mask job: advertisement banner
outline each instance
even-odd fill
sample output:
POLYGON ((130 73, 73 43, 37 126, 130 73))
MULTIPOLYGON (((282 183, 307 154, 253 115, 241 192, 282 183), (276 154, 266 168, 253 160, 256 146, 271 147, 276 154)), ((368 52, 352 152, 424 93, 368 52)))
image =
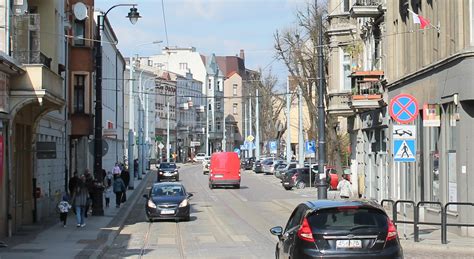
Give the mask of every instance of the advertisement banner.
POLYGON ((438 104, 424 104, 423 107, 423 127, 440 127, 440 105, 438 104))

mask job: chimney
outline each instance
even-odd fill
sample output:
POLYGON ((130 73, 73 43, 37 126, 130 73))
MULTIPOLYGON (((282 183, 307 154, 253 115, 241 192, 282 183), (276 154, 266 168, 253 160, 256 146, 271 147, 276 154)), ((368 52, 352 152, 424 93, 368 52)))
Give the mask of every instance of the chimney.
POLYGON ((243 60, 245 61, 245 57, 244 50, 242 49, 240 49, 240 53, 239 57, 243 60))

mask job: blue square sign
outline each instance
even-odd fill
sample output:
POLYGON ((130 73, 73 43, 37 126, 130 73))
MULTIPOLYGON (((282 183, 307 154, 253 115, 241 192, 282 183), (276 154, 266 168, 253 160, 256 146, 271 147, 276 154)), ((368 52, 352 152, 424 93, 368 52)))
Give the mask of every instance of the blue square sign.
POLYGON ((415 139, 394 139, 393 146, 394 161, 399 162, 415 162, 416 160, 416 144, 415 139))

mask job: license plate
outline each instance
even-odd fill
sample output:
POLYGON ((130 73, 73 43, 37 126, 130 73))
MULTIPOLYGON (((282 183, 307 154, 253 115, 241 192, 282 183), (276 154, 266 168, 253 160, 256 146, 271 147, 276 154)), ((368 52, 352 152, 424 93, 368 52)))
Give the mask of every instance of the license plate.
POLYGON ((161 214, 170 215, 168 214, 173 214, 176 212, 174 210, 164 209, 165 210, 161 210, 161 214))
POLYGON ((224 176, 222 175, 215 175, 215 178, 222 178, 224 176))
POLYGON ((169 173, 166 173, 163 175, 167 176, 171 176, 173 174, 169 173))
POLYGON ((337 240, 336 243, 336 248, 362 248, 362 245, 361 240, 337 240))

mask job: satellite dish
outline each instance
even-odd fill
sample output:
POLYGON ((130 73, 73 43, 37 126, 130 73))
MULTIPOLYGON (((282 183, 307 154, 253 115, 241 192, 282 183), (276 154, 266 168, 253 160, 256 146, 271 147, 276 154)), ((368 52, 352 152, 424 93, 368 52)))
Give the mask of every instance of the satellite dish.
POLYGON ((76 19, 80 21, 85 20, 87 17, 88 19, 87 9, 86 5, 84 3, 80 2, 79 2, 75 4, 73 8, 73 12, 76 19))

